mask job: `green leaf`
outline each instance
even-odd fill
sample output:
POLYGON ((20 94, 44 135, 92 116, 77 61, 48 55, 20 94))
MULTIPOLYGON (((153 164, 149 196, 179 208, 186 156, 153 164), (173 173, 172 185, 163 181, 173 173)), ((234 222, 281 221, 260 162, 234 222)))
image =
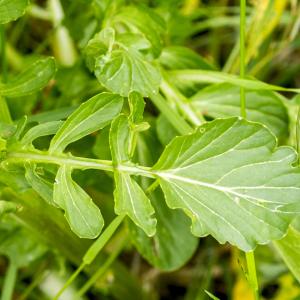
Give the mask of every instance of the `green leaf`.
POLYGON ((31 145, 34 140, 40 137, 55 134, 61 126, 63 122, 61 121, 50 121, 52 122, 48 122, 40 124, 28 130, 22 139, 21 142, 22 145, 25 146, 31 145))
MULTIPOLYGON (((166 31, 166 25, 163 19, 157 14, 152 10, 145 7, 131 6, 127 6, 120 10, 120 12, 111 20, 115 23, 120 23, 126 26, 129 31, 133 33, 138 33, 144 36, 151 44, 152 49, 155 56, 159 55, 161 50, 163 41, 162 36, 166 31)), ((120 24, 116 24, 116 28, 118 28, 120 24)))
POLYGON ((28 116, 28 123, 34 122, 41 123, 47 122, 58 121, 67 118, 70 114, 74 112, 77 107, 71 106, 72 107, 67 107, 55 109, 50 111, 45 111, 34 115, 28 116))
POLYGON ((278 241, 275 241, 274 244, 279 253, 291 272, 292 272, 296 279, 300 282, 300 232, 298 228, 292 224, 289 228, 289 229, 286 236, 282 239, 278 241))
POLYGON ((110 145, 113 162, 116 168, 114 174, 116 188, 114 192, 115 204, 115 211, 117 215, 127 214, 135 224, 142 228, 149 237, 155 234, 156 220, 150 216, 155 212, 150 201, 145 194, 143 190, 134 179, 132 179, 128 173, 122 172, 122 170, 118 169, 118 164, 124 162, 128 162, 130 158, 130 145, 131 137, 130 126, 127 118, 125 115, 121 115, 112 122, 110 134, 110 145))
POLYGON ((150 216, 154 214, 154 210, 149 199, 145 194, 143 190, 136 181, 131 178, 128 174, 119 172, 115 172, 115 183, 116 187, 114 192, 115 204, 115 212, 119 215, 123 214, 127 214, 135 224, 143 229, 145 233, 149 236, 154 236, 156 229, 156 219, 150 216))
POLYGON ((258 80, 252 77, 244 78, 240 78, 239 76, 222 72, 207 70, 178 70, 174 71, 170 71, 169 74, 178 85, 183 86, 189 86, 196 83, 229 83, 233 85, 239 86, 251 90, 263 90, 284 91, 291 92, 300 93, 300 89, 294 88, 287 88, 266 83, 258 80))
POLYGON ((132 123, 135 124, 141 123, 143 120, 143 116, 144 112, 145 104, 143 97, 138 93, 137 92, 133 92, 129 94, 129 98, 128 99, 130 110, 130 114, 129 118, 132 123))
POLYGON ((211 298, 209 299, 217 300, 221 300, 219 298, 215 296, 211 293, 205 290, 205 293, 211 298))
POLYGON ((164 48, 159 58, 159 62, 168 69, 194 69, 211 70, 216 69, 211 65, 203 58, 197 53, 190 49, 186 47, 178 46, 169 46, 164 48))
POLYGON ((178 132, 176 131, 172 125, 168 120, 163 114, 160 114, 156 120, 156 128, 158 137, 162 145, 167 145, 174 137, 178 136, 178 132))
POLYGON ((0 24, 9 23, 7 22, 13 21, 22 16, 25 12, 26 8, 29 4, 29 0, 0 0, 0 24))
POLYGON ((16 125, 8 124, 1 122, 0 123, 0 137, 1 137, 5 139, 9 138, 10 137, 15 133, 16 129, 16 125))
POLYGON ((216 120, 202 125, 193 134, 175 138, 166 148, 154 168, 164 192, 168 206, 172 208, 181 208, 192 218, 192 232, 197 236, 204 236, 211 234, 221 243, 228 242, 245 251, 250 251, 258 244, 264 244, 272 240, 281 238, 285 233, 290 222, 294 216, 295 210, 290 211, 289 207, 298 202, 300 195, 300 174, 298 169, 290 166, 296 159, 296 153, 292 148, 286 147, 276 148, 276 139, 267 129, 258 123, 254 123, 238 118, 230 118, 216 120))
POLYGON ((35 165, 26 164, 25 167, 26 172, 25 173, 25 177, 27 181, 36 192, 42 198, 49 204, 54 206, 58 206, 54 203, 53 198, 53 184, 51 183, 47 180, 38 175, 35 169, 35 165))
POLYGON ((72 171, 71 169, 64 165, 59 168, 55 181, 53 197, 54 202, 61 208, 64 210, 66 218, 73 232, 81 238, 87 238, 92 239, 97 237, 100 233, 104 224, 103 218, 99 209, 93 202, 89 195, 73 180, 71 175, 72 171))
POLYGON ((49 150, 51 153, 56 152, 62 152, 68 144, 80 139, 85 136, 98 130, 101 129, 107 125, 120 113, 123 104, 123 100, 120 96, 109 93, 102 93, 93 97, 84 103, 70 115, 52 139, 49 150))
MULTIPOLYGON (((259 122, 265 124, 276 136, 280 137, 287 136, 288 132, 288 117, 287 110, 279 95, 271 91, 258 90, 260 91, 246 91, 246 96, 247 118, 251 121, 259 122)), ((216 84, 199 91, 198 93, 191 98, 191 104, 194 109, 198 110, 203 114, 215 118, 237 116, 240 114, 240 88, 229 84, 224 83, 222 84, 216 84)))
POLYGON ((94 66, 95 74, 100 83, 112 92, 128 97, 129 93, 134 91, 138 92, 145 97, 158 92, 160 82, 161 78, 159 70, 155 63, 148 59, 141 51, 149 47, 149 46, 142 36, 135 34, 120 34, 115 41, 114 38, 114 34, 112 30, 108 28, 99 33, 96 37, 88 43, 86 51, 90 57, 89 59, 91 62, 91 57, 94 57, 95 64, 94 66), (114 39, 113 45, 111 44, 114 39))
POLYGON ((34 63, 27 69, 22 73, 12 80, 7 83, 0 83, 0 95, 10 97, 20 97, 31 94, 40 90, 46 86, 50 79, 54 76, 56 69, 55 60, 51 57, 47 57, 49 58, 39 60, 34 63))
MULTIPOLYGON (((137 226, 133 223, 129 222, 130 235, 133 242, 141 254, 149 263, 162 270, 167 271, 171 271, 179 268, 185 264, 191 257, 194 253, 198 244, 198 239, 191 234, 189 226, 189 220, 185 214, 179 210, 170 210, 163 199, 163 192, 158 188, 149 195, 151 202, 155 209, 157 222, 156 231, 155 235, 150 238, 137 226)), ((137 151, 139 163, 143 165, 153 165, 153 162, 160 156, 161 148, 155 134, 155 130, 153 129, 138 135, 137 151)), ((140 183, 143 188, 148 188, 153 180, 146 178, 141 178, 140 183)))
POLYGON ((188 218, 180 211, 170 210, 164 202, 162 192, 158 189, 150 196, 151 202, 155 209, 157 222, 156 231, 155 235, 151 238, 146 235, 138 227, 131 224, 130 227, 130 231, 133 242, 143 257, 148 260, 151 264, 160 269, 166 271, 170 271, 175 270, 183 266, 191 257, 194 253, 197 247, 198 241, 190 232, 188 218))
POLYGON ((30 232, 25 229, 20 227, 13 224, 1 222, 0 225, 0 253, 6 255, 10 260, 15 265, 19 268, 28 266, 30 263, 44 255, 47 249, 44 245, 37 241, 37 240, 30 232))

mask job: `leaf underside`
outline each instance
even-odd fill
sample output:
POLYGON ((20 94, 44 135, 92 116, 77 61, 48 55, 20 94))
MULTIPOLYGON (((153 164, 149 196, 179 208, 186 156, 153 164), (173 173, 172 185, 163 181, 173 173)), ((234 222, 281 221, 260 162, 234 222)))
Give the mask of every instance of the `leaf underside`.
MULTIPOLYGON (((287 109, 276 92, 266 90, 252 91, 250 90, 246 92, 246 101, 247 119, 255 122, 259 122, 265 125, 278 137, 288 136, 288 118, 287 109)), ((222 118, 236 116, 240 115, 240 88, 231 84, 225 83, 215 84, 201 90, 191 98, 191 104, 194 109, 198 110, 203 114, 213 118, 222 118)))
MULTIPOLYGON (((152 218, 154 211, 150 201, 136 181, 128 174, 120 171, 116 168, 114 175, 116 188, 114 192, 115 206, 115 212, 118 214, 127 214, 135 224, 142 228, 149 237, 155 234, 156 223, 156 219, 152 218)), ((113 161, 117 168, 119 163, 126 162, 130 160, 129 150, 130 146, 130 134, 131 136, 130 128, 127 117, 122 114, 112 122, 110 134, 110 145, 113 161)))
POLYGON ((295 209, 294 205, 300 198, 300 178, 299 169, 291 166, 297 157, 293 148, 285 147, 276 148, 276 138, 264 126, 238 118, 229 118, 227 119, 219 119, 205 124, 192 134, 175 138, 166 148, 154 168, 159 179, 169 207, 182 209, 192 218, 192 232, 197 236, 204 236, 211 234, 221 243, 228 242, 245 251, 250 251, 258 244, 264 244, 272 240, 281 238, 285 233, 289 224, 294 216, 295 209))
POLYGON ((65 216, 73 232, 82 238, 88 238, 92 239, 97 237, 100 233, 104 224, 103 218, 99 209, 93 202, 89 195, 71 178, 71 169, 66 166, 61 166, 57 173, 54 186, 53 201, 65 211, 65 216))

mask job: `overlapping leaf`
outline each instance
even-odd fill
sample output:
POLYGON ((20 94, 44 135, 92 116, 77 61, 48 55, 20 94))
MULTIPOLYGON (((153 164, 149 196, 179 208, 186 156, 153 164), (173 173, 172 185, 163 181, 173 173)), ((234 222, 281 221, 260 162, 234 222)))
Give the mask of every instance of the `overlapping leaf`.
POLYGON ((166 26, 163 19, 157 14, 152 10, 145 8, 147 7, 128 6, 122 9, 113 19, 113 22, 124 24, 128 28, 130 32, 135 33, 137 32, 145 37, 151 44, 152 49, 155 56, 159 55, 162 47, 163 41, 162 36, 166 31, 166 26))
MULTIPOLYGON (((278 137, 287 136, 288 132, 288 117, 287 110, 282 101, 279 95, 272 91, 262 90, 257 91, 246 91, 246 98, 247 118, 251 121, 259 122, 266 125, 278 137)), ((240 114, 240 88, 230 84, 216 84, 201 90, 191 98, 191 103, 192 107, 198 110, 203 114, 215 118, 237 116, 240 114)))
MULTIPOLYGON (((189 219, 182 211, 169 209, 164 200, 162 191, 158 188, 148 196, 155 210, 155 216, 157 220, 156 232, 153 237, 149 237, 137 226, 131 222, 129 224, 131 238, 134 244, 143 257, 156 267, 162 270, 169 271, 179 268, 189 260, 197 248, 198 243, 198 239, 191 234, 189 226, 189 219)), ((139 162, 143 165, 151 165, 156 161, 160 154, 160 146, 155 136, 155 131, 152 129, 138 136, 138 141, 137 145, 139 162)), ((140 183, 143 188, 147 188, 153 182, 148 178, 141 178, 140 183)))
POLYGON ((40 197, 44 199, 48 204, 56 206, 56 205, 53 200, 53 184, 48 181, 37 174, 36 169, 35 171, 35 166, 29 164, 25 166, 26 171, 25 173, 25 177, 27 181, 40 197))
POLYGON ((150 48, 150 43, 141 36, 137 34, 122 34, 118 35, 117 39, 114 38, 114 31, 110 28, 105 29, 92 40, 89 43, 86 50, 89 63, 90 65, 94 61, 93 69, 95 70, 95 74, 100 83, 112 92, 117 93, 123 96, 128 96, 131 91, 136 91, 142 94, 142 96, 148 96, 153 93, 157 93, 161 79, 159 70, 155 63, 147 58, 141 51, 150 48))
POLYGON ((49 122, 46 122, 35 126, 29 130, 28 130, 24 136, 21 141, 21 144, 25 146, 30 145, 31 145, 34 140, 40 137, 55 134, 63 123, 62 121, 53 121, 49 122))
POLYGON ((167 204, 172 208, 181 208, 192 218, 192 232, 198 236, 213 235, 219 242, 223 243, 227 241, 245 251, 251 250, 258 244, 263 244, 274 239, 278 239, 284 235, 293 216, 289 208, 300 200, 300 171, 290 165, 296 160, 296 154, 294 150, 288 147, 276 148, 276 139, 266 128, 257 123, 253 123, 237 118, 216 120, 202 125, 194 134, 176 138, 167 146, 159 160, 153 168, 160 179, 160 183, 166 197, 167 204))
POLYGON ((122 170, 118 169, 118 164, 124 162, 128 162, 130 158, 129 154, 130 152, 130 145, 131 137, 130 128, 128 120, 125 115, 121 115, 113 121, 110 133, 110 144, 113 162, 116 166, 116 170, 114 173, 116 187, 114 192, 115 202, 115 212, 118 214, 127 214, 133 221, 137 225, 143 229, 147 235, 152 236, 155 232, 156 220, 150 216, 155 212, 148 198, 145 194, 143 190, 134 179, 132 179, 128 173, 122 172, 122 170))
POLYGON ((103 93, 93 97, 84 103, 72 113, 60 128, 52 140, 49 148, 50 152, 62 152, 67 145, 89 134, 106 126, 118 115, 122 108, 123 100, 121 96, 109 93, 103 93))
POLYGON ((100 233, 104 224, 103 218, 99 209, 93 202, 89 195, 73 180, 71 174, 72 170, 66 166, 61 166, 59 169, 55 180, 53 196, 53 200, 58 206, 64 210, 66 218, 73 232, 82 238, 89 238, 91 239, 97 237, 100 233))

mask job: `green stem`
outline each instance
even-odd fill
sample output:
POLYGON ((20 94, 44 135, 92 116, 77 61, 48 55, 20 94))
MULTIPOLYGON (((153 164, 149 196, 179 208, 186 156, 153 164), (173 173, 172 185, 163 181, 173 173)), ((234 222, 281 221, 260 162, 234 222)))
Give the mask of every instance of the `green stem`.
POLYGON ((109 240, 113 234, 119 226, 125 217, 125 215, 119 215, 114 219, 101 235, 90 247, 86 253, 83 258, 83 263, 87 265, 91 264, 101 250, 109 240))
MULTIPOLYGON (((243 80, 245 77, 245 37, 246 17, 246 0, 240 0, 240 76, 243 80)), ((240 91, 240 104, 241 116, 246 119, 246 103, 245 88, 241 86, 240 91)))
MULTIPOLYGON (((246 70, 245 57, 245 38, 246 16, 246 0, 240 0, 240 76, 243 80, 245 77, 246 70)), ((256 269, 254 252, 253 251, 249 252, 246 252, 246 257, 248 273, 248 277, 249 283, 252 289, 255 300, 259 300, 259 293, 256 269)), ((240 100, 241 116, 246 119, 246 101, 245 88, 241 86, 240 91, 240 100)))
POLYGON ((1 300, 11 300, 13 295, 13 292, 17 276, 17 267, 14 263, 10 262, 7 272, 5 276, 4 283, 2 289, 2 293, 1 300))
MULTIPOLYGON (((2 77, 2 81, 5 83, 7 80, 7 68, 6 49, 6 38, 5 29, 4 25, 0 25, 0 45, 1 63, 2 77)), ((0 96, 0 121, 7 123, 12 123, 12 121, 8 107, 5 98, 0 96)))
POLYGON ((150 98, 155 105, 159 110, 167 119, 173 126, 178 132, 179 134, 183 135, 191 133, 193 129, 185 120, 185 119, 180 116, 175 110, 171 108, 163 97, 159 94, 152 94, 150 98))
POLYGON ((152 193, 152 192, 156 190, 156 189, 160 184, 159 180, 158 179, 156 180, 147 188, 145 192, 147 196, 148 195, 152 193))
POLYGON ((54 300, 58 300, 59 298, 62 294, 72 283, 77 277, 80 273, 87 265, 91 264, 102 249, 110 239, 124 219, 125 215, 120 215, 115 218, 104 231, 99 237, 89 248, 85 254, 82 260, 82 263, 78 268, 72 275, 61 289, 56 295, 53 299, 54 300))
POLYGON ((53 26, 55 29, 53 39, 53 50, 55 54, 57 59, 62 65, 67 66, 72 66, 76 62, 77 56, 77 52, 75 47, 74 42, 70 35, 69 30, 63 25, 64 15, 64 11, 60 0, 48 0, 49 12, 52 20, 53 26))
POLYGON ((192 110, 190 103, 189 103, 187 98, 175 87, 165 78, 162 82, 161 86, 160 86, 162 91, 168 100, 172 102, 179 108, 182 113, 193 125, 198 126, 204 121, 205 123, 205 121, 202 116, 198 115, 194 110, 192 110))
POLYGON ((154 173, 149 167, 130 165, 121 164, 117 166, 113 166, 112 161, 106 160, 91 159, 87 158, 71 156, 62 154, 60 155, 51 155, 46 152, 39 151, 31 152, 30 151, 26 152, 8 152, 5 159, 5 163, 13 163, 11 164, 29 162, 42 163, 46 163, 60 165, 68 165, 75 169, 80 169, 84 170, 91 169, 96 169, 100 170, 113 172, 117 169, 120 171, 131 173, 136 175, 140 175, 151 178, 155 178, 154 173))
POLYGON ((247 263, 248 277, 249 283, 253 291, 254 298, 255 300, 259 300, 259 291, 258 282, 257 278, 255 261, 254 252, 252 251, 250 252, 246 252, 246 259, 247 263))
POLYGON ((79 275, 86 265, 85 264, 81 264, 71 276, 64 285, 59 291, 53 299, 54 300, 58 300, 60 297, 64 292, 72 283, 77 277, 79 275))
POLYGON ((126 236, 114 250, 110 255, 103 265, 98 269, 96 273, 93 274, 93 275, 84 285, 78 292, 76 296, 79 297, 84 295, 89 289, 101 276, 105 274, 108 269, 115 260, 119 255, 124 247, 128 241, 128 239, 126 236))

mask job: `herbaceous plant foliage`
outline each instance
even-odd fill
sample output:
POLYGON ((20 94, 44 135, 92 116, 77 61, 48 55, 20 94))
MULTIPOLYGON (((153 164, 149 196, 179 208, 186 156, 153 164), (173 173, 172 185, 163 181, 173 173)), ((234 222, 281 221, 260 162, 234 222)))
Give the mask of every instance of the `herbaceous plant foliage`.
POLYGON ((299 77, 300 67, 300 2, 291 0, 238 1, 220 0, 211 1, 191 0, 50 0, 46 1, 0 0, 0 159, 0 272, 1 300, 22 299, 118 299, 122 300, 157 299, 297 299, 300 295, 300 173, 298 153, 300 141, 299 77))

